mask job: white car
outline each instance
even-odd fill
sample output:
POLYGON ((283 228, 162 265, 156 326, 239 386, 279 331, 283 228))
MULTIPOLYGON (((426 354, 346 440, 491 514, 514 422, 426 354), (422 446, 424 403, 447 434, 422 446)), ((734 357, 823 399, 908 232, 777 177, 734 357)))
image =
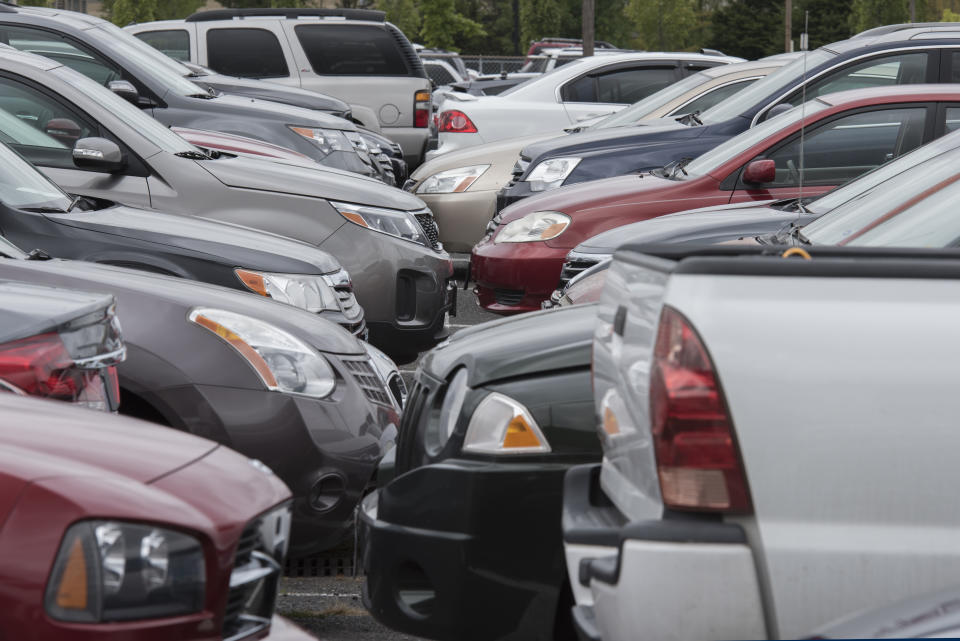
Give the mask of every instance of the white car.
POLYGON ((457 149, 504 139, 558 131, 573 124, 612 113, 640 100, 689 75, 710 67, 743 61, 739 58, 689 53, 661 53, 635 52, 600 55, 577 60, 496 96, 474 96, 467 94, 449 94, 439 115, 439 146, 429 157, 457 149))

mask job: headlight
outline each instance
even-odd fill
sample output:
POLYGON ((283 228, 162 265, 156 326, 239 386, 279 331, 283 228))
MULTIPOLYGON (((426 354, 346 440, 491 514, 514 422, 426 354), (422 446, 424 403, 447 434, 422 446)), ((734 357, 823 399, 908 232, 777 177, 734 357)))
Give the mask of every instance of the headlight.
POLYGON ((486 454, 516 454, 547 453, 551 451, 550 446, 535 420, 524 406, 510 397, 494 392, 485 397, 476 408, 470 420, 464 442, 463 451, 486 454))
POLYGON ((321 398, 328 396, 335 388, 336 378, 333 370, 325 358, 304 342, 283 330, 263 321, 229 311, 206 308, 194 308, 188 316, 190 321, 212 332, 218 337, 232 346, 252 367, 269 390, 299 394, 321 398))
POLYGON ((464 192, 491 166, 487 164, 452 169, 440 172, 431 176, 422 182, 416 190, 416 193, 435 193, 439 194, 464 192))
POLYGON ((494 237, 494 243, 518 243, 550 240, 562 234, 571 222, 571 217, 559 212, 534 212, 507 224, 494 237))
POLYGON ((563 157, 544 161, 536 165, 525 181, 529 183, 531 191, 536 192, 549 190, 561 186, 581 161, 580 157, 563 157))
POLYGON ((421 227, 412 214, 404 211, 360 205, 330 201, 331 205, 345 218, 352 223, 386 234, 426 246, 429 244, 421 227))
POLYGON ((46 589, 45 606, 48 614, 56 620, 88 623, 177 616, 202 611, 205 598, 205 577, 204 554, 200 542, 190 535, 149 525, 111 521, 84 521, 71 526, 64 537, 46 589))
POLYGON ((460 367, 455 373, 447 385, 439 412, 438 420, 432 420, 424 436, 424 444, 428 452, 435 455, 439 453, 446 444, 456 427, 466 395, 469 389, 467 385, 468 374, 466 368, 460 367))
POLYGON ((288 128, 299 135, 309 140, 317 146, 325 156, 337 151, 342 151, 353 150, 353 145, 342 131, 329 129, 316 128, 288 125, 288 128))
POLYGON ((252 271, 238 268, 234 271, 242 283, 250 290, 263 296, 315 313, 323 311, 340 311, 337 297, 333 289, 323 276, 296 274, 278 274, 252 271))

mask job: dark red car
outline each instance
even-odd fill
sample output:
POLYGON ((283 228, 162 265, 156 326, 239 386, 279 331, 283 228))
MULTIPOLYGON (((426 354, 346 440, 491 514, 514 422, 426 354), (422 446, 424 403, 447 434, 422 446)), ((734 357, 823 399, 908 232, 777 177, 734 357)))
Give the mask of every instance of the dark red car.
POLYGON ((0 637, 17 641, 51 640, 198 641, 232 639, 282 639, 292 641, 313 638, 280 621, 275 636, 271 631, 275 598, 289 533, 291 493, 267 468, 211 441, 139 421, 75 408, 69 404, 0 394, 0 637))
POLYGON ((684 210, 730 203, 797 197, 801 191, 805 197, 820 194, 956 128, 960 122, 960 88, 955 85, 910 85, 848 91, 820 97, 764 122, 723 143, 692 161, 687 159, 647 174, 622 176, 559 188, 515 203, 496 216, 486 236, 472 249, 471 270, 479 303, 488 310, 505 314, 536 310, 558 285, 565 254, 585 239, 614 227, 684 210))

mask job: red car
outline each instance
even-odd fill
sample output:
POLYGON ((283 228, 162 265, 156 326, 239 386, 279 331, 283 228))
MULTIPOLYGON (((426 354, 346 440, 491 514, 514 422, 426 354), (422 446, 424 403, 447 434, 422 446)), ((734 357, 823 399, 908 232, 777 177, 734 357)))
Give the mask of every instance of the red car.
POLYGON ((286 548, 290 522, 290 490, 265 467, 211 441, 136 420, 77 409, 70 405, 0 393, 0 636, 21 641, 64 639, 110 641, 261 639, 303 640, 313 638, 281 622, 270 632, 278 581, 286 548))
POLYGON ((504 209, 490 224, 488 233, 472 250, 471 269, 479 304, 490 311, 506 314, 537 310, 558 285, 566 253, 585 239, 617 226, 684 210, 729 203, 790 198, 801 194, 800 177, 803 169, 802 195, 818 195, 954 129, 960 120, 960 87, 953 85, 910 85, 856 90, 822 96, 764 122, 727 141, 695 159, 682 161, 647 174, 622 176, 564 187, 522 200, 504 209))

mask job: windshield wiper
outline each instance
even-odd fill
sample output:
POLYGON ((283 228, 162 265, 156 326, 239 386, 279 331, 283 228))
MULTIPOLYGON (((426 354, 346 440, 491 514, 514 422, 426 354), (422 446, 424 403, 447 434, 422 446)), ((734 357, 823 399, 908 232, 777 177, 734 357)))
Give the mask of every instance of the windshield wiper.
POLYGON ((803 244, 810 245, 812 244, 810 240, 801 232, 802 227, 792 224, 788 235, 803 244))
POLYGON ((43 261, 52 260, 52 257, 43 250, 38 248, 33 250, 26 255, 25 260, 30 260, 43 261))
POLYGON ((206 160, 211 159, 211 157, 198 150, 199 151, 187 151, 179 152, 173 155, 178 157, 196 160, 206 160))
POLYGON ((695 111, 687 114, 677 119, 677 123, 678 122, 687 126, 703 126, 703 121, 699 117, 700 110, 695 111))
POLYGON ((688 173, 684 168, 694 159, 691 157, 684 157, 674 163, 668 176, 665 177, 672 179, 676 179, 682 171, 683 176, 689 175, 688 173))

